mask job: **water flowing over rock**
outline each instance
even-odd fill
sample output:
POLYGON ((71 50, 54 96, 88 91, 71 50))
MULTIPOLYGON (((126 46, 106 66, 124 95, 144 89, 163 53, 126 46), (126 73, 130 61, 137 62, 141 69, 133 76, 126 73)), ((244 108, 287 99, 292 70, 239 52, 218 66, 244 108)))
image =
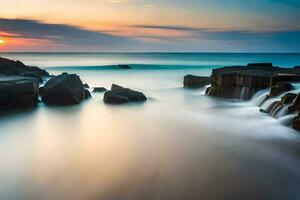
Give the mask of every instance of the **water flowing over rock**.
POLYGON ((275 85, 277 86, 272 86, 270 92, 270 96, 273 97, 277 96, 285 92, 289 91, 293 89, 293 87, 291 83, 283 82, 279 82, 275 85))
POLYGON ((125 88, 121 86, 114 84, 112 84, 111 88, 112 89, 106 92, 105 91, 104 97, 103 99, 106 104, 121 104, 131 102, 143 102, 147 100, 146 96, 141 92, 135 91, 128 88, 125 88))
POLYGON ((211 78, 209 77, 199 76, 191 75, 187 75, 184 77, 184 81, 183 84, 185 88, 198 88, 205 87, 205 86, 210 84, 211 80, 211 78))
POLYGON ((39 83, 38 83, 37 79, 25 77, 15 76, 9 76, 0 74, 0 108, 1 110, 21 107, 30 107, 36 105, 38 102, 38 93, 39 89, 38 87, 39 83))
POLYGON ((67 105, 78 104, 88 97, 90 95, 84 88, 84 86, 79 76, 75 74, 68 74, 64 73, 60 75, 52 78, 44 85, 42 95, 42 101, 50 105, 67 105))
POLYGON ((249 100, 257 91, 277 85, 280 82, 296 82, 300 81, 300 69, 275 67, 270 63, 256 63, 254 64, 249 64, 246 66, 238 66, 226 67, 213 70, 211 78, 211 86, 207 94, 213 96, 230 99, 234 99, 249 100))

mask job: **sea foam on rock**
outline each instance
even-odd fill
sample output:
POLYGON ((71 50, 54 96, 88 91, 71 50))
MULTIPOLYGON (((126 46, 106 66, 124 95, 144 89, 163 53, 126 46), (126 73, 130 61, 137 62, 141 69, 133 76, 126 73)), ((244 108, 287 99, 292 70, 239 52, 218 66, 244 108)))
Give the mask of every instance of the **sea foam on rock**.
POLYGON ((130 88, 125 88, 116 84, 112 84, 111 89, 111 90, 105 92, 103 99, 106 104, 122 104, 130 102, 143 102, 147 100, 147 97, 141 92, 129 89, 130 88))
POLYGON ((90 97, 90 93, 86 89, 85 91, 84 86, 79 76, 75 74, 70 74, 64 73, 58 76, 54 77, 53 77, 44 85, 42 95, 42 101, 50 105, 67 105, 78 104, 84 100, 85 99, 90 97))

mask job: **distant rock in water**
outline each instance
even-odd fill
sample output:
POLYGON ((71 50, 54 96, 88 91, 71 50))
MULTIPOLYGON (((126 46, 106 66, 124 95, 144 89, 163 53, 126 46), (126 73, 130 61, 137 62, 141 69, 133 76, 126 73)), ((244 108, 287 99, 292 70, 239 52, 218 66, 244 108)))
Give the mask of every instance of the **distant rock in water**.
POLYGON ((70 74, 64 73, 60 75, 52 78, 44 85, 42 95, 42 101, 50 105, 67 105, 78 104, 88 97, 90 92, 86 93, 88 92, 84 89, 84 86, 79 76, 75 74, 70 74))
POLYGON ((39 87, 38 89, 39 81, 38 83, 37 79, 17 76, 9 76, 1 74, 0 77, 0 108, 1 110, 6 109, 29 107, 36 105, 38 102, 38 95, 39 87))
POLYGON ((113 84, 111 88, 112 89, 104 93, 104 99, 103 99, 106 104, 122 104, 130 102, 143 102, 147 100, 146 96, 141 92, 135 91, 128 88, 125 88, 121 86, 114 84, 113 84))
POLYGON ((0 72, 1 74, 10 75, 23 76, 27 77, 36 78, 41 82, 43 77, 48 77, 49 75, 49 73, 45 70, 41 69, 37 67, 32 66, 28 66, 19 61, 15 61, 8 59, 0 57, 0 72))
POLYGON ((94 87, 93 92, 94 93, 102 93, 108 90, 104 87, 94 87))
MULTIPOLYGON (((283 68, 275 67, 270 63, 256 63, 252 64, 248 64, 247 66, 239 66, 225 67, 213 70, 211 78, 211 86, 208 91, 208 95, 213 96, 224 98, 233 99, 250 100, 253 94, 259 90, 267 88, 274 86, 274 94, 280 94, 281 91, 286 89, 276 87, 277 83, 282 82, 296 82, 300 81, 300 69, 290 68, 283 68)), ((284 87, 288 85, 286 84, 284 87)))
POLYGON ((211 78, 209 77, 199 76, 191 75, 187 75, 184 77, 184 81, 183 84, 185 88, 200 88, 210 84, 211 80, 211 78))
POLYGON ((131 69, 133 68, 129 65, 125 64, 122 64, 118 65, 119 68, 124 69, 131 69))

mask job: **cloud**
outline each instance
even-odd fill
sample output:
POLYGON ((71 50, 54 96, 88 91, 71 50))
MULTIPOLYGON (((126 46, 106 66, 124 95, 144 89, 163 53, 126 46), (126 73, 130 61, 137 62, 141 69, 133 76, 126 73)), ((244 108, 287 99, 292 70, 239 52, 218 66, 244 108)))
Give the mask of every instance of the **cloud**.
POLYGON ((0 31, 12 35, 9 37, 16 38, 39 39, 43 40, 47 40, 62 44, 71 45, 94 46, 100 46, 107 45, 116 46, 120 46, 123 44, 130 45, 137 42, 133 40, 125 37, 115 36, 111 35, 107 33, 88 30, 79 27, 62 24, 54 24, 44 23, 40 21, 35 20, 19 19, 8 19, 0 18, 0 31))

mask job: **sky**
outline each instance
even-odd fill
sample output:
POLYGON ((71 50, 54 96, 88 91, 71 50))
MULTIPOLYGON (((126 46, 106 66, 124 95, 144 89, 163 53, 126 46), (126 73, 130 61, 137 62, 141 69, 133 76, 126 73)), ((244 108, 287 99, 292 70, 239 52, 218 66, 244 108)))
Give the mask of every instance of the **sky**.
POLYGON ((0 0, 0 52, 15 51, 21 52, 64 51, 123 52, 228 52, 300 52, 300 0, 294 0, 169 0, 0 0))

